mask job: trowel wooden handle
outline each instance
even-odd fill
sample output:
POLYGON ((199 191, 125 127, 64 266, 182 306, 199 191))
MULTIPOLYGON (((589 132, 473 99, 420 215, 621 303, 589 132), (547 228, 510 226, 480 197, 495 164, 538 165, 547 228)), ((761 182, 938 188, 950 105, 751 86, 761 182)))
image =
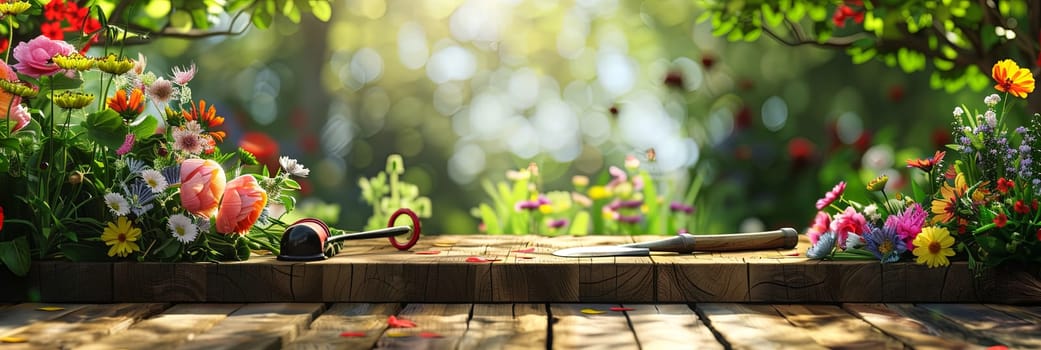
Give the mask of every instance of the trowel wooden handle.
POLYGON ((784 249, 790 249, 795 247, 798 242, 798 232, 791 228, 783 228, 778 230, 761 232, 732 234, 706 235, 694 235, 694 251, 732 251, 755 250, 784 249))

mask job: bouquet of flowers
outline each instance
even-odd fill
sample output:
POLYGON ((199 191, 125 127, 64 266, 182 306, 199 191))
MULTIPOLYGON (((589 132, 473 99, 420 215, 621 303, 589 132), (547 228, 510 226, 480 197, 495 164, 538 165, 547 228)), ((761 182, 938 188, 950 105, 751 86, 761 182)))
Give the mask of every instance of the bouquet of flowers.
POLYGON ((1009 127, 1009 98, 1024 98, 1035 89, 1035 81, 1030 71, 1011 60, 1002 60, 992 67, 992 76, 997 82, 994 88, 1005 95, 992 94, 983 99, 983 112, 970 113, 967 106, 956 107, 953 112, 952 131, 955 143, 948 146, 949 151, 938 151, 930 158, 907 161, 908 167, 919 170, 927 175, 924 185, 911 181, 911 194, 886 194, 887 177, 881 176, 866 184, 866 190, 875 193, 875 199, 866 204, 848 200, 843 196, 847 183, 841 182, 816 203, 819 211, 807 233, 813 245, 807 250, 807 256, 816 259, 877 259, 885 263, 913 257, 917 263, 935 267, 949 265, 949 257, 962 256, 975 271, 1010 263, 1041 264, 1041 212, 1038 207, 1041 196, 1041 165, 1034 160, 1041 158, 1041 115, 1034 114, 1026 126, 1009 127), (948 152, 961 156, 949 162, 948 152))
MULTIPOLYGON (((101 48, 105 54, 93 58, 67 42, 42 36, 8 47, 0 67, 0 218, 0 261, 15 274, 27 274, 30 259, 65 258, 75 260, 133 259, 143 261, 198 261, 246 259, 254 250, 278 251, 278 240, 286 225, 277 219, 295 206, 294 192, 301 187, 292 177, 306 177, 310 171, 291 158, 280 157, 281 168, 272 174, 244 149, 225 153, 218 146, 227 135, 220 128, 224 120, 213 105, 193 99, 188 85, 196 73, 196 66, 174 68, 167 76, 148 71, 144 55, 133 59, 123 55, 123 48, 101 48)), ((9 19, 29 6, 12 7, 23 2, 3 3, 0 10, 9 19)))

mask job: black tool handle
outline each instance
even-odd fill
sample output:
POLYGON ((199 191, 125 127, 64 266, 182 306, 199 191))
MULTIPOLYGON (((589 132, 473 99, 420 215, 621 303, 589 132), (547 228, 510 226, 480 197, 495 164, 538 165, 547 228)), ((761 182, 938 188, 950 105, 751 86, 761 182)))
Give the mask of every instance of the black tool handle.
POLYGON ((407 226, 394 226, 385 228, 368 231, 338 235, 330 237, 326 243, 329 243, 346 240, 364 239, 373 238, 383 238, 411 233, 411 227, 407 226))

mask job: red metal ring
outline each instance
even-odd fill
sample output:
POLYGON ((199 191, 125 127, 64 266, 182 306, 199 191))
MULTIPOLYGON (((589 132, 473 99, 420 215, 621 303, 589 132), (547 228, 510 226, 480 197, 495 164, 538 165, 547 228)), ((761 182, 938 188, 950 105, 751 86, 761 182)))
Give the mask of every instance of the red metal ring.
POLYGON ((392 214, 388 222, 387 226, 390 227, 394 226, 397 218, 402 215, 407 215, 412 221, 413 226, 410 238, 405 244, 402 244, 397 241, 395 236, 388 237, 389 240, 392 246, 399 250, 404 251, 409 249, 417 243, 421 233, 420 221, 418 215, 410 209, 406 208, 400 208, 392 214))

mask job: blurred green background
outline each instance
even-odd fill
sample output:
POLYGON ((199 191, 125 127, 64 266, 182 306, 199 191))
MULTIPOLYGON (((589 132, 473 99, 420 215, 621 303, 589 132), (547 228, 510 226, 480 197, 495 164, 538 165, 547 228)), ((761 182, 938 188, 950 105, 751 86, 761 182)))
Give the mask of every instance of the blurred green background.
MULTIPOLYGON (((298 25, 277 17, 268 30, 247 29, 241 36, 216 36, 200 40, 159 39, 139 49, 166 57, 149 61, 150 68, 198 64, 192 95, 216 104, 230 135, 223 145, 252 143, 272 152, 266 156, 289 155, 312 169, 304 184, 303 208, 309 212, 332 217, 334 226, 359 230, 373 211, 362 199, 357 180, 377 175, 389 154, 402 154, 407 169, 402 179, 416 185, 433 203, 433 216, 423 222, 425 233, 477 233, 479 223, 470 209, 489 199, 480 186, 481 180, 502 181, 507 170, 539 164, 544 190, 570 190, 572 175, 598 176, 630 154, 643 159, 643 166, 680 196, 697 173, 707 178, 697 200, 694 232, 721 233, 787 226, 803 229, 814 216, 814 201, 837 181, 888 174, 893 188, 907 182, 905 159, 928 156, 948 142, 951 110, 959 104, 979 105, 985 95, 966 84, 937 91, 931 66, 908 71, 879 59, 855 65, 846 52, 809 45, 788 46, 764 36, 750 41, 729 41, 712 20, 697 20, 713 5, 695 1, 567 0, 334 0, 331 20, 324 22, 305 16, 298 25), (653 149, 657 159, 647 159, 647 149, 653 149)), ((829 23, 841 1, 823 3, 829 23)))

